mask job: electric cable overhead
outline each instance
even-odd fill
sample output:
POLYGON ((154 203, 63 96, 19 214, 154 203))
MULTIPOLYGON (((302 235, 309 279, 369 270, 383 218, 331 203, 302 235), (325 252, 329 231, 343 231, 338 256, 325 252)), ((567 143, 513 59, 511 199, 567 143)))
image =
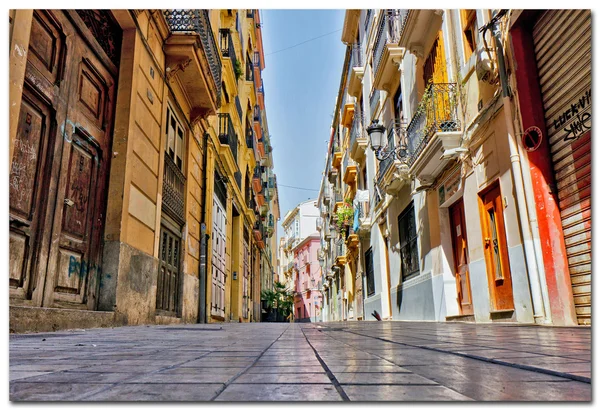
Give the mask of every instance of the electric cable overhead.
POLYGON ((280 184, 278 182, 277 186, 280 187, 284 187, 288 188, 301 190, 312 191, 318 192, 320 190, 316 189, 313 189, 298 187, 291 186, 280 184))
POLYGON ((292 48, 299 46, 308 42, 313 41, 320 38, 342 31, 342 29, 338 29, 338 30, 333 31, 304 41, 288 47, 275 51, 271 53, 265 54, 265 56, 273 55, 274 54, 291 49, 292 48))

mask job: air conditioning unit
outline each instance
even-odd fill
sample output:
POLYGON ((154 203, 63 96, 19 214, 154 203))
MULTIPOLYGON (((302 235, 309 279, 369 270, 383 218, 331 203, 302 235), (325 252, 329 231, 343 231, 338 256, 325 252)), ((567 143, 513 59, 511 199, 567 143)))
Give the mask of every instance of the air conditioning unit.
POLYGON ((489 84, 494 84, 496 81, 496 73, 495 66, 494 62, 489 58, 494 56, 494 52, 492 49, 478 48, 476 56, 476 65, 475 69, 478 80, 485 82, 489 84))

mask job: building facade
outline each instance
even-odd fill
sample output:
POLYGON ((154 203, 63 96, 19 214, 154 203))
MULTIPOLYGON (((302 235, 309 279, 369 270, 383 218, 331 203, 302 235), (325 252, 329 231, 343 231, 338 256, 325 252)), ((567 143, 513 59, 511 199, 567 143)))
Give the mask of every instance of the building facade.
POLYGON ((276 195, 261 76, 264 60, 258 10, 29 10, 10 11, 10 81, 10 257, 11 329, 42 330, 72 327, 130 324, 260 320, 261 271, 274 265, 268 243, 275 230, 271 201, 276 195))
POLYGON ((320 291, 321 285, 322 273, 318 258, 320 251, 320 238, 317 231, 305 238, 295 246, 293 250, 294 258, 294 293, 295 291, 294 315, 297 321, 310 322, 322 321, 322 296, 320 291))
POLYGON ((347 10, 341 39, 347 46, 318 204, 322 218, 320 224, 326 276, 323 286, 328 320, 425 320, 438 321, 457 320, 481 322, 504 321, 567 325, 589 322, 590 177, 589 170, 590 91, 591 64, 589 11, 527 13, 513 10, 347 10), (563 76, 564 89, 575 90, 567 95, 552 84, 562 72, 554 54, 557 49, 573 56, 573 72, 563 76), (578 40, 567 40, 557 27, 570 27, 578 40), (552 135, 553 129, 563 137, 560 143, 552 135), (528 101, 531 95, 537 96, 533 109, 528 101), (547 153, 557 151, 551 162, 547 153), (350 218, 346 209, 351 206, 354 211, 350 218), (574 141, 568 146, 562 141, 566 138, 574 141))

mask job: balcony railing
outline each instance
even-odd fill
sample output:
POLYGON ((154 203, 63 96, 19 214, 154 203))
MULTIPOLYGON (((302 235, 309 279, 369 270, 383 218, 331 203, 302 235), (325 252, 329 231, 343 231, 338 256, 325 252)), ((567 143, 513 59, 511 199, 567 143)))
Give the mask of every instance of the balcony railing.
POLYGON ((362 49, 362 47, 360 43, 355 43, 351 45, 351 56, 350 67, 362 67, 364 63, 364 59, 362 49))
POLYGON ((230 29, 219 29, 220 38, 220 42, 222 55, 224 57, 230 58, 232 66, 235 72, 237 61, 237 57, 236 52, 232 38, 231 34, 230 29))
POLYGON ((460 121, 458 115, 458 100, 457 87, 456 83, 432 83, 427 88, 418 107, 407 128, 407 150, 409 158, 409 166, 413 163, 434 134, 438 132, 444 132, 459 131, 461 127, 460 121))
POLYGON ((240 121, 244 120, 243 119, 243 115, 242 108, 238 95, 236 95, 234 100, 235 102, 236 110, 238 114, 240 121))
POLYGON ((239 170, 235 172, 234 177, 237 184, 241 191, 242 187, 242 175, 240 171, 239 170))
POLYGON ((247 122, 246 125, 246 140, 247 148, 252 149, 254 148, 254 131, 251 124, 247 122))
POLYGON ((250 58, 247 58, 246 65, 246 81, 254 81, 253 67, 253 63, 250 58))
POLYGON ((257 121, 262 125, 261 117, 260 112, 260 107, 257 103, 254 107, 253 116, 254 121, 257 121))
POLYGON ((380 90, 372 88, 371 93, 369 99, 369 104, 370 108, 371 118, 373 118, 375 110, 380 98, 380 90))
POLYGON ((396 157, 392 155, 379 163, 379 169, 377 178, 379 183, 391 165, 396 160, 408 162, 410 161, 410 153, 408 149, 408 146, 406 130, 406 126, 404 121, 393 121, 390 125, 387 131, 387 145, 384 149, 388 152, 393 150, 398 146, 400 150, 400 157, 396 157))
POLYGON ((350 133, 350 147, 354 146, 354 144, 357 138, 365 138, 363 126, 364 122, 364 116, 362 112, 355 107, 354 115, 353 119, 352 126, 350 133))
POLYGON ((230 148, 235 161, 237 162, 237 149, 238 139, 234 128, 231 120, 231 116, 227 113, 218 113, 219 123, 219 139, 221 144, 227 144, 230 148))
POLYGON ((386 44, 390 44, 399 43, 401 26, 404 22, 403 17, 399 10, 385 10, 380 20, 375 41, 375 46, 373 50, 373 72, 376 73, 379 67, 384 48, 386 44))
POLYGON ((162 198, 163 210, 165 211, 172 217, 181 223, 185 223, 184 206, 185 180, 187 180, 182 172, 173 161, 170 156, 165 155, 164 160, 165 166, 164 166, 162 198))
POLYGON ((209 10, 205 9, 169 9, 163 11, 167 23, 171 32, 195 32, 199 35, 201 44, 209 64, 211 74, 211 78, 217 91, 217 99, 220 103, 221 87, 221 62, 219 54, 217 50, 217 45, 212 32, 209 15, 209 10))
POLYGON ((254 18, 254 10, 247 10, 246 14, 247 18, 254 18))

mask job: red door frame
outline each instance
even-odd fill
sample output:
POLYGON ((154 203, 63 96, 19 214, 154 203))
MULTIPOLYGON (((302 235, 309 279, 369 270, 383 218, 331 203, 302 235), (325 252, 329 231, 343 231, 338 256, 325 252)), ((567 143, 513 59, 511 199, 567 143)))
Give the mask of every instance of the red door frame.
POLYGON ((541 129, 544 137, 540 146, 536 151, 526 153, 529 161, 541 245, 553 324, 562 325, 576 325, 577 323, 566 250, 557 193, 556 184, 552 167, 551 156, 544 116, 543 105, 535 56, 532 31, 534 23, 540 11, 523 11, 510 30, 514 56, 514 65, 523 130, 535 125, 541 129))

